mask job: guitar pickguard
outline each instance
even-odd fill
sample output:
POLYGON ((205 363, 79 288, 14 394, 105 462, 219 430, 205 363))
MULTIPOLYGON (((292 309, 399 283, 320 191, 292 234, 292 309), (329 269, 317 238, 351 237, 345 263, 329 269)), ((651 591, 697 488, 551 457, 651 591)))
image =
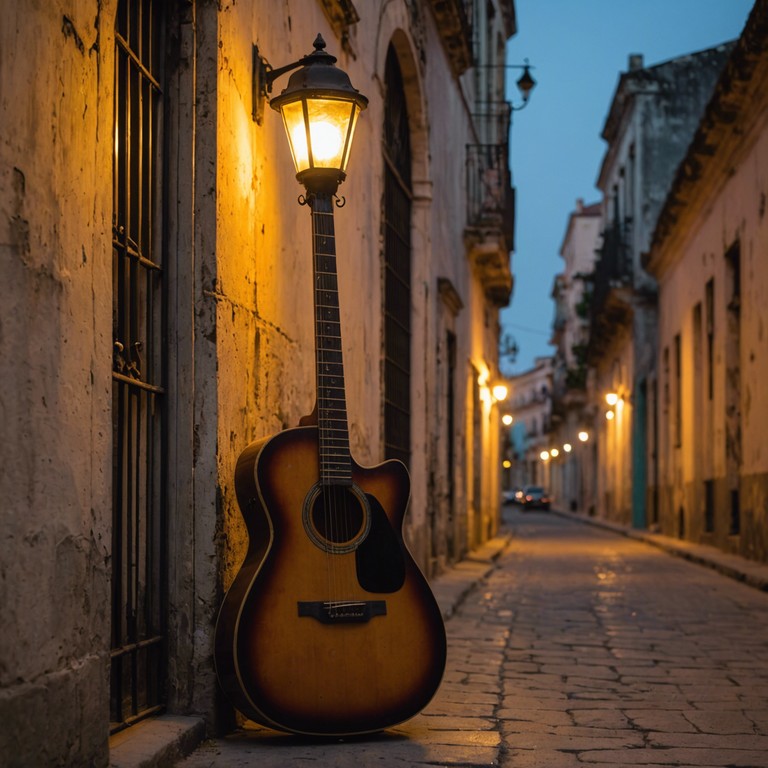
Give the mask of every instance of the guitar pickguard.
POLYGON ((372 494, 366 494, 370 511, 370 529, 366 538, 357 548, 355 553, 357 577, 361 587, 368 592, 393 593, 402 588, 406 577, 405 559, 399 538, 391 527, 388 517, 378 501, 372 494))

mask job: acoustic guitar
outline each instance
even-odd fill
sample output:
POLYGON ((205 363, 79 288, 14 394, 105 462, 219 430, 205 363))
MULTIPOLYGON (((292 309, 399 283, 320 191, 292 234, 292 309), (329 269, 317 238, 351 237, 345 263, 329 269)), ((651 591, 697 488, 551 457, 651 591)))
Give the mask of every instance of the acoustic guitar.
POLYGON ((250 548, 223 602, 216 627, 215 660, 219 682, 237 709, 256 722, 275 729, 302 734, 342 736, 380 731, 414 716, 430 701, 441 681, 446 659, 446 639, 441 613, 426 581, 403 542, 402 527, 410 492, 409 474, 403 463, 393 459, 369 468, 356 464, 350 453, 341 341, 332 196, 322 193, 307 195, 313 223, 314 294, 317 398, 313 421, 250 444, 237 460, 235 479, 237 500, 248 530, 250 548))

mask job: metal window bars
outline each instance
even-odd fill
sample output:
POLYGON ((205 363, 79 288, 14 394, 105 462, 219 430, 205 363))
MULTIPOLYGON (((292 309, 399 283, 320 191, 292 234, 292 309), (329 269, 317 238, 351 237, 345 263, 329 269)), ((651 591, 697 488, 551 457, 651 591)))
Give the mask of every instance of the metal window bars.
POLYGON ((112 547, 112 617, 110 715, 112 733, 162 709, 165 668, 164 539, 165 486, 163 465, 165 389, 163 385, 164 306, 158 189, 161 182, 162 91, 160 86, 162 23, 162 3, 151 0, 120 0, 116 18, 113 189, 113 524, 112 547))

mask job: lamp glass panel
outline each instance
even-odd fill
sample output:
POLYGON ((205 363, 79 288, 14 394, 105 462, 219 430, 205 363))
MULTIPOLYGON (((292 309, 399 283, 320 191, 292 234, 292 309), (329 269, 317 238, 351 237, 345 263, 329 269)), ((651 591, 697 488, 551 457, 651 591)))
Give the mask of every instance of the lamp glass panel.
POLYGON ((312 167, 317 168, 334 168, 343 170, 344 150, 348 143, 346 139, 354 113, 354 104, 348 101, 329 99, 307 99, 307 111, 310 128, 310 133, 312 156, 312 167))
POLYGON ((357 121, 360 113, 360 110, 354 102, 351 106, 352 110, 348 136, 346 143, 346 150, 343 158, 341 170, 345 173, 348 162, 357 121))
POLYGON ((306 170, 310 167, 306 130, 304 120, 303 103, 301 100, 285 103, 280 107, 293 158, 297 173, 306 170))

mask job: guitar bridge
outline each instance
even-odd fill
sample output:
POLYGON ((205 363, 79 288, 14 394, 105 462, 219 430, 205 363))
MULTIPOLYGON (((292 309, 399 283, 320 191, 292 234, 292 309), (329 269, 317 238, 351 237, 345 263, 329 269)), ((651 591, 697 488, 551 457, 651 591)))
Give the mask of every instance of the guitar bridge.
POLYGON ((303 617, 311 617, 324 624, 351 623, 366 623, 373 617, 386 615, 386 601, 382 600, 362 601, 351 600, 347 601, 342 600, 338 601, 298 601, 298 616, 303 617))

